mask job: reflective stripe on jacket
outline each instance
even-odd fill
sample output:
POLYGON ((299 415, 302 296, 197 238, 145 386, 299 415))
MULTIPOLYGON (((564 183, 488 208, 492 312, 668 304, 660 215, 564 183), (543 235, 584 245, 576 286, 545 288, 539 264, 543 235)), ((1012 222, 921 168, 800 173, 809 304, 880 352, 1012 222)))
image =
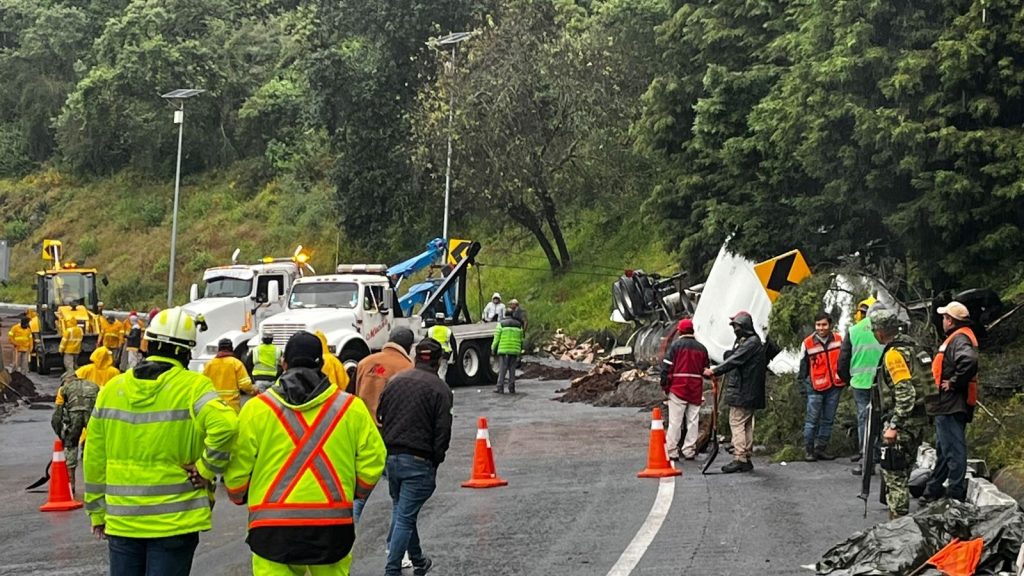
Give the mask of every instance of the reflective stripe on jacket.
POLYGON ((278 365, 281 355, 279 349, 273 344, 260 344, 256 350, 254 366, 252 372, 254 376, 268 376, 275 377, 278 373, 278 365))
POLYGON ((211 481, 226 468, 237 429, 237 419, 233 411, 221 401, 207 377, 185 370, 177 360, 153 356, 127 373, 113 379, 100 391, 89 425, 84 457, 85 505, 93 526, 105 524, 107 534, 137 538, 161 538, 211 529, 212 493, 193 487, 183 466, 192 463, 202 476, 211 481), (141 378, 139 374, 155 375, 155 379, 141 378))
POLYGON ((30 327, 22 328, 18 323, 11 328, 8 334, 8 338, 12 346, 16 351, 23 352, 27 352, 31 350, 33 341, 32 333, 30 327))
POLYGON ((240 391, 249 394, 253 394, 252 382, 242 362, 230 354, 225 356, 218 356, 209 362, 204 368, 203 372, 212 382, 221 399, 237 413, 240 409, 240 391))
POLYGON ((289 405, 274 387, 247 404, 241 411, 239 437, 224 480, 232 502, 249 504, 249 528, 351 525, 353 521, 352 512, 353 498, 367 498, 383 471, 386 451, 376 426, 362 401, 331 384, 315 398, 299 406, 289 405))
POLYGON ((870 389, 874 380, 885 348, 875 339, 871 325, 870 318, 866 318, 850 328, 849 335, 852 351, 850 363, 850 386, 857 389, 870 389))
POLYGON ((840 387, 845 384, 838 375, 838 363, 842 339, 839 334, 833 332, 827 343, 822 342, 814 333, 808 336, 803 343, 803 347, 808 363, 808 377, 814 390, 822 393, 834 387, 840 387))
POLYGON ((62 339, 59 345, 59 352, 63 354, 71 354, 76 355, 81 352, 82 344, 84 337, 83 329, 76 324, 64 329, 62 339))

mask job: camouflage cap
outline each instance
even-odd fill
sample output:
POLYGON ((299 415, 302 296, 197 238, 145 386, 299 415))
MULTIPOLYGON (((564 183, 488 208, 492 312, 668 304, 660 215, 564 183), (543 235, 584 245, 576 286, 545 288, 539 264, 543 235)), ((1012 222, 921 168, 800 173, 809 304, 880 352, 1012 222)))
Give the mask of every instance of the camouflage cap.
POLYGON ((872 328, 887 330, 896 330, 900 327, 902 323, 895 311, 887 308, 879 308, 871 311, 869 315, 871 322, 872 328))

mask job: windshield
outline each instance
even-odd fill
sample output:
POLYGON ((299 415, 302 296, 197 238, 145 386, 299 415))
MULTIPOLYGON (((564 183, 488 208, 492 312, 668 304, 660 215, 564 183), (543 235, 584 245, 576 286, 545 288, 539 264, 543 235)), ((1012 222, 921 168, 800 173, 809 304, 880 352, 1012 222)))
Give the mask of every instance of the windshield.
POLYGON ((52 307, 82 305, 92 310, 97 304, 95 297, 95 278, 93 274, 71 273, 59 273, 47 277, 47 290, 50 296, 48 304, 52 307))
POLYGON ((289 301, 289 308, 295 309, 312 308, 339 308, 354 309, 358 301, 359 291, 358 285, 354 283, 320 283, 294 284, 289 301))
POLYGON ((246 280, 234 278, 222 277, 216 277, 207 281, 204 296, 207 298, 222 297, 229 298, 241 298, 248 297, 251 293, 252 283, 251 279, 246 280))

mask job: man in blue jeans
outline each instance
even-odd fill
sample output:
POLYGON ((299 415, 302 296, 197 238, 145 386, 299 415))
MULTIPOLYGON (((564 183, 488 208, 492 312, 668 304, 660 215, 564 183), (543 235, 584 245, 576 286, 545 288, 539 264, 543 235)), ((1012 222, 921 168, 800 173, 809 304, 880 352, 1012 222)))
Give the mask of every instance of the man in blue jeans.
POLYGON ((834 456, 827 452, 837 408, 844 383, 838 374, 838 363, 842 337, 833 331, 831 318, 827 313, 821 312, 815 318, 815 332, 808 336, 803 343, 803 354, 800 365, 799 379, 805 384, 807 396, 806 413, 804 431, 805 453, 804 461, 813 462, 819 460, 834 460, 834 456))
POLYGON ((401 576, 403 555, 407 552, 413 564, 413 575, 420 576, 427 574, 433 561, 422 552, 417 527, 417 518, 422 507, 435 490, 437 468, 444 460, 451 436, 453 396, 450 389, 437 375, 442 355, 441 344, 427 337, 415 349, 415 367, 398 373, 392 377, 381 396, 377 412, 382 434, 388 453, 385 469, 393 505, 389 550, 385 574, 389 576, 401 576))
POLYGON ((966 426, 972 419, 977 396, 978 342, 973 330, 969 311, 963 304, 954 301, 938 309, 938 313, 943 315, 943 327, 947 337, 932 360, 932 366, 936 393, 926 398, 926 411, 935 419, 937 461, 920 501, 924 505, 945 496, 962 501, 966 499, 967 486, 966 479, 967 459, 966 426))

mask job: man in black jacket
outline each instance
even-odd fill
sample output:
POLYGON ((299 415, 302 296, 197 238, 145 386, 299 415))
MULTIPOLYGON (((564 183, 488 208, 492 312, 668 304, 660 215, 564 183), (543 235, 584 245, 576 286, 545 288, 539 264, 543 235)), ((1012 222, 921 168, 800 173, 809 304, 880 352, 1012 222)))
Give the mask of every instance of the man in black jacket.
POLYGON ((425 575, 432 565, 431 559, 422 553, 416 524, 419 511, 435 490, 437 468, 444 460, 451 436, 453 398, 450 388, 436 375, 442 356, 442 348, 435 340, 428 338, 417 344, 415 352, 415 367, 396 374, 388 383, 381 397, 377 413, 382 427, 382 433, 388 452, 386 471, 393 508, 388 556, 385 574, 389 576, 400 576, 402 556, 407 552, 413 564, 415 576, 425 575))
POLYGON ((727 381, 725 390, 727 403, 730 407, 730 423, 734 453, 734 460, 721 468, 724 473, 747 472, 754 470, 750 459, 753 447, 754 410, 765 408, 765 384, 767 363, 765 347, 755 330, 752 317, 746 311, 740 311, 729 320, 736 336, 733 349, 726 352, 724 362, 711 369, 704 370, 705 377, 719 376, 734 371, 727 381))
POLYGON ((966 479, 967 458, 966 425, 972 420, 977 391, 978 358, 976 337, 973 331, 969 311, 963 304, 954 301, 937 310, 943 317, 943 327, 947 337, 934 358, 932 365, 937 393, 926 398, 926 409, 929 416, 934 417, 936 432, 936 445, 937 461, 921 498, 921 503, 928 503, 945 496, 962 501, 966 499, 967 486, 966 479), (948 489, 943 487, 948 479, 948 489))

